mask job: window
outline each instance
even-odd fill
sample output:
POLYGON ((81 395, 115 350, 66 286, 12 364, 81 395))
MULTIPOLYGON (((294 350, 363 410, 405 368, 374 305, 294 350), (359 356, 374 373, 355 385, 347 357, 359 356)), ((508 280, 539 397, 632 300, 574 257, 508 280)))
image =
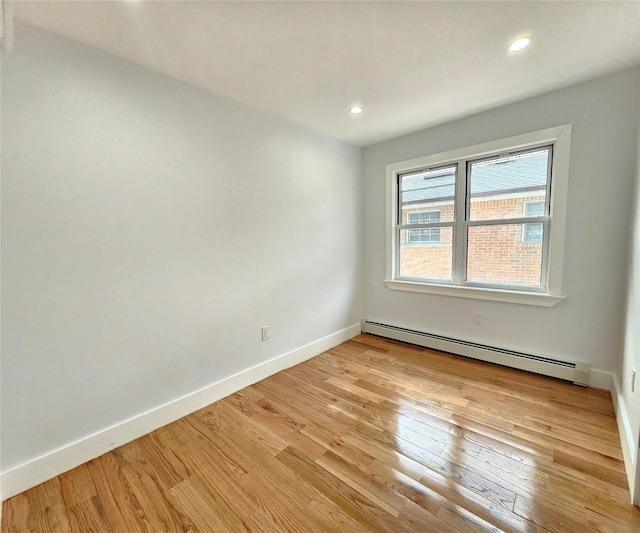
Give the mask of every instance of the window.
POLYGON ((386 285, 393 289, 550 306, 562 301, 561 288, 566 198, 571 126, 567 125, 387 166, 387 222, 388 236, 386 285))
MULTIPOLYGON (((408 240, 407 244, 413 245, 418 244, 431 244, 440 242, 440 228, 421 228, 417 229, 411 229, 408 233, 408 240)), ((414 225, 436 223, 440 221, 440 210, 434 210, 430 211, 423 211, 407 212, 407 224, 414 225)))
MULTIPOLYGON (((523 225, 522 242, 527 243, 538 243, 543 241, 543 223, 529 223, 523 225)), ((524 217, 538 217, 544 215, 545 207, 545 201, 530 201, 524 203, 524 217)))

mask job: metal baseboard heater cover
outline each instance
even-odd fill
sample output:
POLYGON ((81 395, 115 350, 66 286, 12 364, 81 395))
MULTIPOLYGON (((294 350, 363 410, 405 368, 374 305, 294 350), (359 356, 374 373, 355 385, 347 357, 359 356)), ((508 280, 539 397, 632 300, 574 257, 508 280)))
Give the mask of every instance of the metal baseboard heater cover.
POLYGON ((585 363, 556 360, 549 358, 480 344, 427 333, 370 321, 363 319, 361 323, 361 332, 405 342, 412 344, 500 365, 536 373, 569 381, 581 386, 588 386, 590 366, 585 363))

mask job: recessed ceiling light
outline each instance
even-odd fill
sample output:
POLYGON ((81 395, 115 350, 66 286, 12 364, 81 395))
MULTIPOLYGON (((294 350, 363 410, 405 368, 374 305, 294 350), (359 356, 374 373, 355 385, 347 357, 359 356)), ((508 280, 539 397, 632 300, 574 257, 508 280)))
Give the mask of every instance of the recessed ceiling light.
POLYGON ((355 114, 359 114, 363 112, 363 107, 358 105, 354 105, 349 109, 350 113, 355 114))
POLYGON ((517 52, 522 50, 528 46, 529 46, 531 42, 531 38, 525 37, 527 38, 521 38, 514 41, 510 44, 508 48, 509 52, 517 52))

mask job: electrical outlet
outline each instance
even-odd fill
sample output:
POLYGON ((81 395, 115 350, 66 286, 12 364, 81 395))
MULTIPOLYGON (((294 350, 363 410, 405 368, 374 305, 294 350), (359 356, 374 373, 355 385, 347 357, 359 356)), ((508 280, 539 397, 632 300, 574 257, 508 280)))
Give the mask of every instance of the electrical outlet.
POLYGON ((375 283, 371 282, 369 284, 369 290, 371 293, 375 293, 376 291, 376 287, 375 283))
POLYGON ((270 326, 263 326, 262 329, 262 340, 265 341, 269 340, 270 338, 270 326))
POLYGON ((473 323, 476 325, 483 325, 484 323, 484 313, 482 312, 474 312, 473 315, 473 323))
POLYGON ((635 368, 632 368, 631 377, 631 391, 634 392, 635 390, 635 385, 636 375, 637 373, 635 368))

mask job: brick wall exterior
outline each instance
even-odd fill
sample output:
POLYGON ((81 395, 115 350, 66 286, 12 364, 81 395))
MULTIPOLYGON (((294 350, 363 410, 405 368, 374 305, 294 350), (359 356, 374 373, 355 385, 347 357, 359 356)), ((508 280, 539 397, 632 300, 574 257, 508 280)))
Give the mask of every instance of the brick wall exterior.
MULTIPOLYGON (((468 251, 467 280, 473 282, 535 286, 540 284, 542 243, 523 242, 523 224, 517 225, 483 226, 470 228, 468 251)), ((440 228, 440 242, 434 243, 412 245, 408 243, 408 231, 402 232, 400 256, 400 272, 402 276, 441 279, 450 279, 452 274, 452 228, 440 228)), ((486 199, 472 201, 471 208, 472 217, 476 220, 515 217, 523 216, 525 202, 540 200, 545 200, 543 195, 486 199)), ((404 224, 408 217, 407 213, 415 211, 440 210, 440 220, 444 222, 453 220, 453 202, 447 204, 433 205, 404 209, 402 216, 404 224)))

